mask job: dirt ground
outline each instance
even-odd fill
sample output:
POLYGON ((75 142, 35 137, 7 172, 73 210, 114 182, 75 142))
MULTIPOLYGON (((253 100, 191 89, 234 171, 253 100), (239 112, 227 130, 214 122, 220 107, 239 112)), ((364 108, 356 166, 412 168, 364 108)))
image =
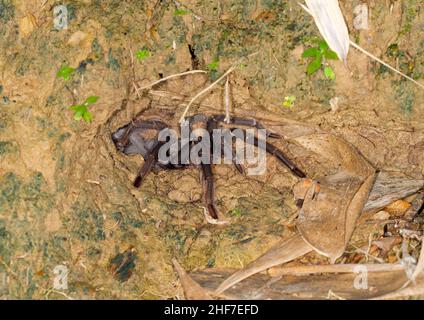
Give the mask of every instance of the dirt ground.
MULTIPOLYGON (((297 213, 291 188, 298 180, 269 156, 267 174, 259 177, 242 177, 230 166, 215 166, 217 205, 230 223, 224 226, 210 225, 205 219, 198 170, 157 172, 150 174, 139 190, 130 184, 143 160, 139 157, 128 157, 117 152, 110 137, 112 132, 144 110, 167 109, 179 116, 192 97, 243 57, 253 53, 230 77, 234 114, 248 114, 277 122, 298 121, 337 134, 356 146, 375 168, 423 180, 424 168, 424 91, 351 48, 346 68, 342 62, 332 62, 336 75, 335 81, 325 80, 321 72, 309 77, 305 72, 307 63, 300 54, 319 34, 311 18, 293 1, 273 0, 153 1, 91 0, 67 1, 69 24, 67 30, 55 30, 53 23, 53 8, 63 2, 48 0, 0 0, 0 297, 7 299, 180 299, 184 296, 171 262, 176 257, 187 271, 217 268, 240 269, 293 231, 292 217, 297 213), (91 124, 75 121, 68 107, 93 95, 101 97, 93 108, 94 119, 91 124), (166 82, 136 94, 134 84, 142 86, 169 75, 195 69, 207 69, 213 61, 219 61, 217 68, 206 75, 192 75, 166 82), (68 289, 58 290, 54 288, 55 268, 61 265, 69 268, 68 289), (63 63, 78 69, 68 82, 55 76, 63 63), (296 96, 295 105, 289 108, 283 106, 284 96, 296 96), (137 59, 134 54, 143 48, 151 53, 146 59, 137 59), (336 107, 330 105, 336 96, 339 100, 336 107)), ((371 16, 369 30, 356 31, 353 27, 353 8, 361 1, 340 1, 352 38, 369 51, 421 82, 424 74, 424 2, 416 0, 368 1, 371 16)), ((359 262, 367 260, 368 255, 359 255, 354 249, 367 246, 370 238, 377 239, 385 233, 382 221, 359 226, 342 260, 359 262)), ((224 109, 222 85, 195 102, 191 113, 222 113, 224 109)), ((298 263, 328 263, 327 259, 310 253, 298 263)), ((383 258, 391 263, 396 261, 401 247, 397 243, 383 258)), ((315 167, 300 155, 294 161, 313 174, 315 167)), ((278 145, 291 154, 299 154, 290 142, 278 141, 278 145)), ((416 254, 420 242, 412 237, 407 239, 411 252, 416 254)), ((422 195, 408 199, 411 203, 422 195)))

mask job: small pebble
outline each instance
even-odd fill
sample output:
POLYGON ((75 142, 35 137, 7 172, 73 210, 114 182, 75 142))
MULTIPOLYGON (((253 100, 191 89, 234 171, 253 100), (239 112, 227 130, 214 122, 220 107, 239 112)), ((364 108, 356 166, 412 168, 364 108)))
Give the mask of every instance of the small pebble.
POLYGON ((388 220, 390 218, 390 214, 388 212, 384 211, 380 211, 376 213, 373 216, 374 219, 377 220, 388 220))
POLYGON ((405 214, 405 213, 411 206, 412 205, 408 202, 404 200, 398 200, 394 202, 387 206, 386 206, 384 210, 388 212, 391 215, 397 216, 401 216, 405 214))

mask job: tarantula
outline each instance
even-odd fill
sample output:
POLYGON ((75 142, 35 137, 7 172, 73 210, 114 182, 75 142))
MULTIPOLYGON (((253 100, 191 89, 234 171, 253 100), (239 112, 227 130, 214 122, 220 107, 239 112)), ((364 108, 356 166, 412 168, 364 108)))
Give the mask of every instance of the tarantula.
MULTIPOLYGON (((215 188, 212 167, 212 150, 205 156, 209 161, 201 162, 200 164, 188 163, 178 163, 170 162, 166 163, 159 161, 159 151, 166 141, 159 141, 158 136, 161 131, 173 127, 162 120, 167 115, 161 114, 149 117, 144 116, 143 119, 137 119, 122 127, 112 134, 112 139, 117 149, 127 155, 140 154, 145 160, 136 177, 133 183, 134 187, 139 187, 148 173, 154 168, 169 170, 196 167, 201 170, 204 189, 204 195, 206 206, 210 216, 215 219, 218 219, 218 210, 215 204, 215 188)), ((253 119, 238 117, 232 117, 226 121, 226 115, 216 115, 208 116, 200 114, 187 118, 190 129, 202 128, 209 136, 211 149, 214 144, 214 129, 221 129, 227 128, 232 134, 236 132, 236 127, 230 125, 237 126, 250 127, 258 129, 265 129, 260 123, 253 119)), ((273 145, 267 142, 263 144, 258 143, 258 137, 255 136, 250 142, 246 138, 246 142, 258 147, 273 155, 281 162, 290 169, 293 174, 303 179, 306 175, 291 160, 286 157, 282 151, 273 145)), ((202 136, 185 143, 190 150, 203 140, 202 136)), ((245 170, 233 154, 232 161, 237 170, 242 174, 245 170)), ((178 138, 177 151, 178 154, 173 156, 180 156, 184 146, 180 137, 178 138)), ((266 130, 266 137, 273 138, 282 138, 277 134, 266 130)), ((181 128, 177 128, 180 135, 181 135, 181 128)), ((223 150, 226 146, 221 144, 223 150)))

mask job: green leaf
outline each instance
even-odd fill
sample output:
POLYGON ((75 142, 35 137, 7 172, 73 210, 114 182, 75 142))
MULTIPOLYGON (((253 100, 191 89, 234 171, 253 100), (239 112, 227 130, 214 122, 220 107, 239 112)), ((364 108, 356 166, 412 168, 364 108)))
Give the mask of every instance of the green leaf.
POLYGON ((333 60, 338 60, 338 56, 337 55, 334 51, 330 50, 327 50, 324 55, 326 59, 333 60))
POLYGON ((307 69, 307 74, 310 75, 314 74, 317 71, 321 68, 321 59, 316 59, 314 60, 308 64, 307 69))
POLYGON ((93 116, 91 112, 86 112, 83 114, 83 118, 85 122, 90 123, 92 122, 93 116))
POLYGON ((136 53, 136 58, 140 60, 143 60, 150 56, 150 54, 149 50, 145 49, 141 49, 143 50, 138 50, 136 53))
POLYGON ((177 9, 175 10, 173 15, 176 16, 184 15, 190 13, 189 11, 182 9, 177 9))
POLYGON ((217 71, 217 70, 219 66, 219 61, 218 59, 214 59, 212 62, 207 65, 207 67, 209 70, 210 71, 217 71))
POLYGON ((89 106, 97 102, 99 98, 98 96, 89 96, 82 105, 73 105, 67 108, 70 110, 74 111, 74 119, 79 122, 82 118, 86 123, 91 123, 93 118, 93 114, 88 110, 89 106))
POLYGON ((66 65, 63 65, 57 73, 56 75, 59 79, 61 77, 65 80, 70 80, 70 76, 75 70, 75 69, 66 65))
POLYGON ((329 47, 326 41, 325 40, 321 40, 319 43, 319 49, 322 50, 320 51, 324 53, 325 51, 329 50, 329 47))
POLYGON ((283 105, 284 106, 288 108, 289 108, 293 107, 295 100, 296 102, 296 97, 292 95, 288 96, 287 96, 284 98, 283 105))
POLYGON ((319 53, 317 48, 307 48, 309 49, 305 49, 302 54, 302 58, 312 57, 316 57, 318 54, 319 53))
POLYGON ((77 111, 76 113, 75 111, 74 118, 76 121, 80 121, 82 119, 84 112, 82 111, 77 111))
POLYGON ((230 213, 232 216, 237 217, 241 217, 242 215, 242 211, 240 209, 236 208, 232 210, 231 209, 230 213))
POLYGON ((84 105, 75 105, 70 107, 69 108, 69 109, 74 111, 77 112, 85 112, 87 111, 87 107, 84 105))
POLYGON ((324 69, 324 74, 327 79, 329 79, 334 80, 336 76, 335 75, 334 71, 333 70, 330 66, 326 66, 324 69))
POLYGON ((84 103, 84 105, 88 105, 86 106, 93 104, 97 102, 99 98, 98 96, 92 96, 88 97, 84 103))

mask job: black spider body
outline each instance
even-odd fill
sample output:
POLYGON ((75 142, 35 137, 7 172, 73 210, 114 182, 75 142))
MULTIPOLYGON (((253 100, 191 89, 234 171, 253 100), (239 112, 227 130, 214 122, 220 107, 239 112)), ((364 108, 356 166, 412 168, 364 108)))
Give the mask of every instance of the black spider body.
MULTIPOLYGON (((218 210, 215 204, 215 190, 212 167, 212 150, 205 155, 207 161, 196 164, 189 162, 180 163, 179 161, 164 163, 159 160, 160 149, 166 142, 158 140, 159 134, 162 130, 173 128, 160 118, 165 118, 163 114, 161 116, 147 117, 141 120, 135 120, 121 128, 112 134, 112 140, 119 151, 127 155, 141 154, 145 161, 143 165, 140 169, 134 182, 134 187, 139 187, 148 173, 155 167, 162 169, 182 169, 192 167, 197 167, 201 169, 203 182, 206 205, 209 213, 214 219, 218 219, 218 210)), ((213 130, 222 128, 225 119, 225 115, 218 115, 208 116, 200 114, 191 117, 187 119, 190 131, 200 127, 208 135, 212 146, 214 142, 213 130)), ((286 157, 282 151, 270 143, 266 142, 263 148, 269 153, 273 155, 285 165, 297 176, 302 178, 306 176, 291 160, 286 157)), ((227 122, 226 126, 231 133, 235 133, 237 128, 228 128, 229 125, 238 126, 253 127, 259 129, 264 129, 264 127, 254 119, 250 119, 237 117, 233 117, 227 122)), ((184 141, 188 151, 202 141, 202 135, 190 141, 184 141)), ((183 148, 183 141, 179 136, 177 152, 171 156, 180 159, 183 148)), ((233 163, 240 173, 244 172, 242 165, 233 157, 233 163)), ((270 138, 280 138, 280 136, 272 132, 266 131, 266 136, 270 138)), ((256 146, 262 146, 258 143, 258 139, 256 136, 250 143, 256 146)), ((223 144, 221 148, 226 148, 223 144)))

